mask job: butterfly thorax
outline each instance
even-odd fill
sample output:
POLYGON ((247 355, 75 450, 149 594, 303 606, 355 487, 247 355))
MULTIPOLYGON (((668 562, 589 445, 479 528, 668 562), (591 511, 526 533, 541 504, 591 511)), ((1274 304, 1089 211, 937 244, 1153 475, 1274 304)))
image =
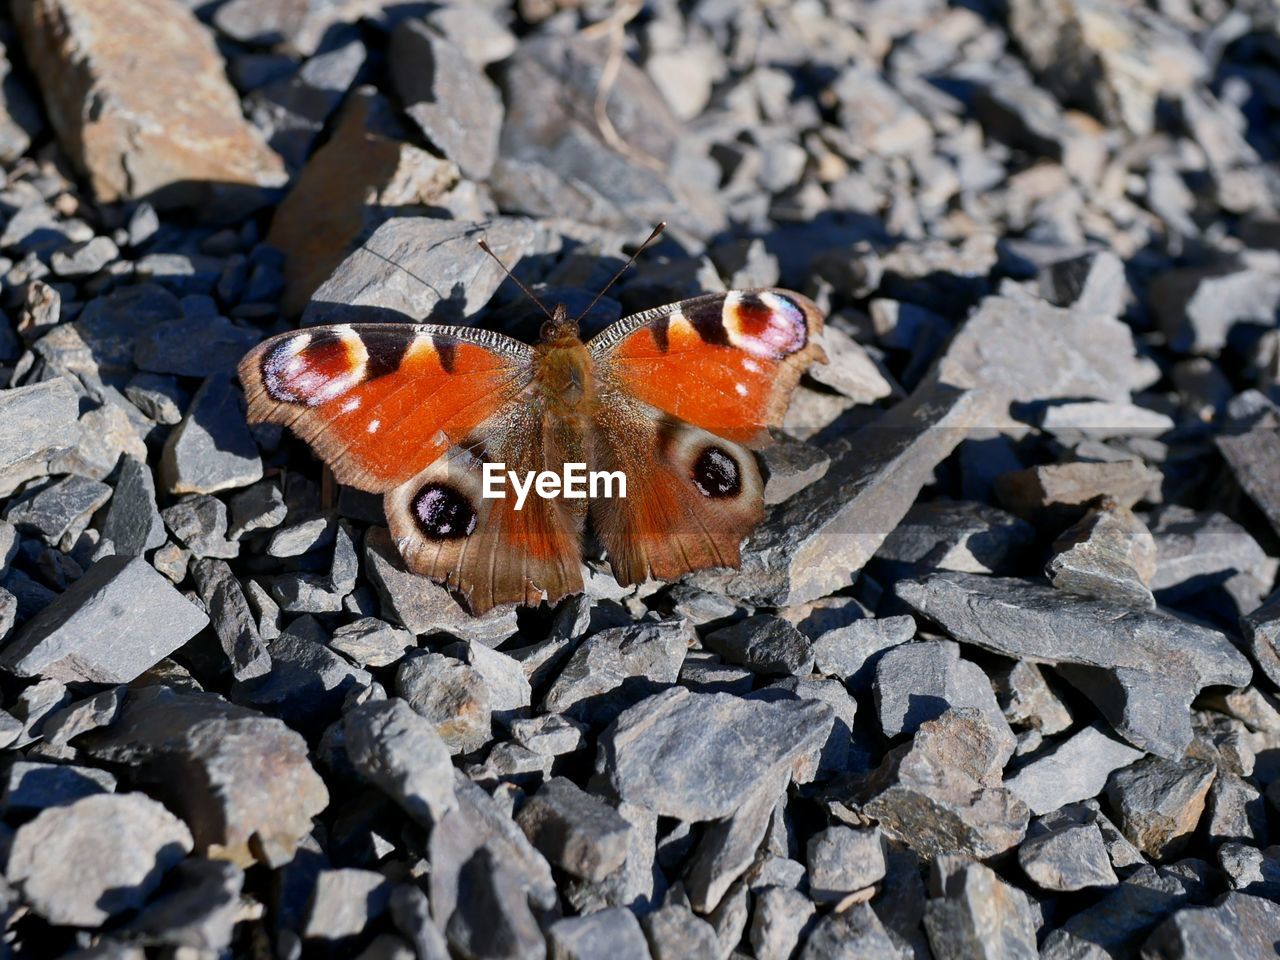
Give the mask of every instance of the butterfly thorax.
POLYGON ((541 338, 534 351, 534 381, 547 411, 556 419, 571 422, 580 422, 589 415, 594 398, 593 358, 580 338, 577 323, 569 319, 563 306, 557 306, 552 319, 543 326, 541 338))

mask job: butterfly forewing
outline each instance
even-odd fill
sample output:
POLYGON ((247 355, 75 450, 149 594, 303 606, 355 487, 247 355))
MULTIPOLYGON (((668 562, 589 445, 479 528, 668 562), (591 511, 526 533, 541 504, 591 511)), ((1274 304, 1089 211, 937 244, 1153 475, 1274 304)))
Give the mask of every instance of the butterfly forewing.
POLYGON ((596 359, 600 381, 678 419, 743 445, 760 446, 767 442, 767 427, 780 425, 791 393, 807 366, 826 359, 817 339, 822 329, 822 314, 810 300, 793 292, 774 288, 706 295, 627 317, 593 339, 589 346, 596 359))

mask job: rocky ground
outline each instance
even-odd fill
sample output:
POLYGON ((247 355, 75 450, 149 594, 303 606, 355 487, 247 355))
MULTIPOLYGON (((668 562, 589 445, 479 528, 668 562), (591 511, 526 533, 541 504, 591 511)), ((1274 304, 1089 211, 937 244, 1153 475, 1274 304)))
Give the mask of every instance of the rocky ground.
POLYGON ((1272 957, 1280 918, 1280 595, 1272 596, 1280 554, 1280 10, 1274 2, 1035 0, 578 3, 566 0, 407 5, 368 0, 12 0, 0 68, 0 365, 0 696, 0 899, 6 956, 515 959, 1272 957), (766 466, 770 515, 746 545, 743 569, 623 591, 593 558, 587 595, 545 608, 468 616, 444 590, 403 572, 374 498, 329 485, 303 445, 276 430, 246 428, 233 364, 265 335, 316 321, 429 318, 532 334, 536 313, 474 244, 481 234, 542 295, 580 308, 658 218, 672 223, 665 239, 591 312, 590 325, 706 290, 780 284, 808 293, 829 313, 828 365, 809 371, 766 466))

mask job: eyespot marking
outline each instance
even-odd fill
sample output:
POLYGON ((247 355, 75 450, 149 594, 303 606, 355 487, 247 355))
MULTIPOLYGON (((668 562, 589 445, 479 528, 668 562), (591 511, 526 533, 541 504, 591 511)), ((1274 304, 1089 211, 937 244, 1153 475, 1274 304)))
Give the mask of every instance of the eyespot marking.
POLYGON ((430 540, 455 540, 465 538, 473 532, 477 524, 477 514, 469 498, 453 487, 439 482, 431 482, 424 485, 414 497, 411 503, 412 516, 421 533, 430 540))
POLYGON ((714 445, 709 445, 702 450, 694 462, 692 469, 692 479, 699 492, 710 499, 722 499, 734 497, 740 494, 742 488, 741 473, 738 463, 730 453, 722 448, 714 445))
POLYGON ((281 402, 317 406, 340 395, 363 382, 367 365, 367 353, 359 336, 348 327, 335 327, 287 337, 264 354, 261 363, 261 372, 264 388, 273 399, 281 402))

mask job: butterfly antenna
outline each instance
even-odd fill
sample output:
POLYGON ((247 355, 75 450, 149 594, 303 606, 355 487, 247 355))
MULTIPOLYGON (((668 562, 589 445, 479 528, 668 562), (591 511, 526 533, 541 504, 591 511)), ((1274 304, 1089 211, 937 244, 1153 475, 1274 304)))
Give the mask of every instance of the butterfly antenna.
POLYGON ((660 221, 648 237, 637 249, 627 261, 598 293, 584 311, 575 319, 575 323, 585 317, 603 296, 634 263, 639 256, 658 238, 665 229, 667 225, 665 221, 660 221))
POLYGON ((494 260, 505 273, 522 291, 549 319, 553 319, 552 314, 546 307, 506 266, 490 247, 485 239, 479 238, 478 243, 479 247, 494 260))

